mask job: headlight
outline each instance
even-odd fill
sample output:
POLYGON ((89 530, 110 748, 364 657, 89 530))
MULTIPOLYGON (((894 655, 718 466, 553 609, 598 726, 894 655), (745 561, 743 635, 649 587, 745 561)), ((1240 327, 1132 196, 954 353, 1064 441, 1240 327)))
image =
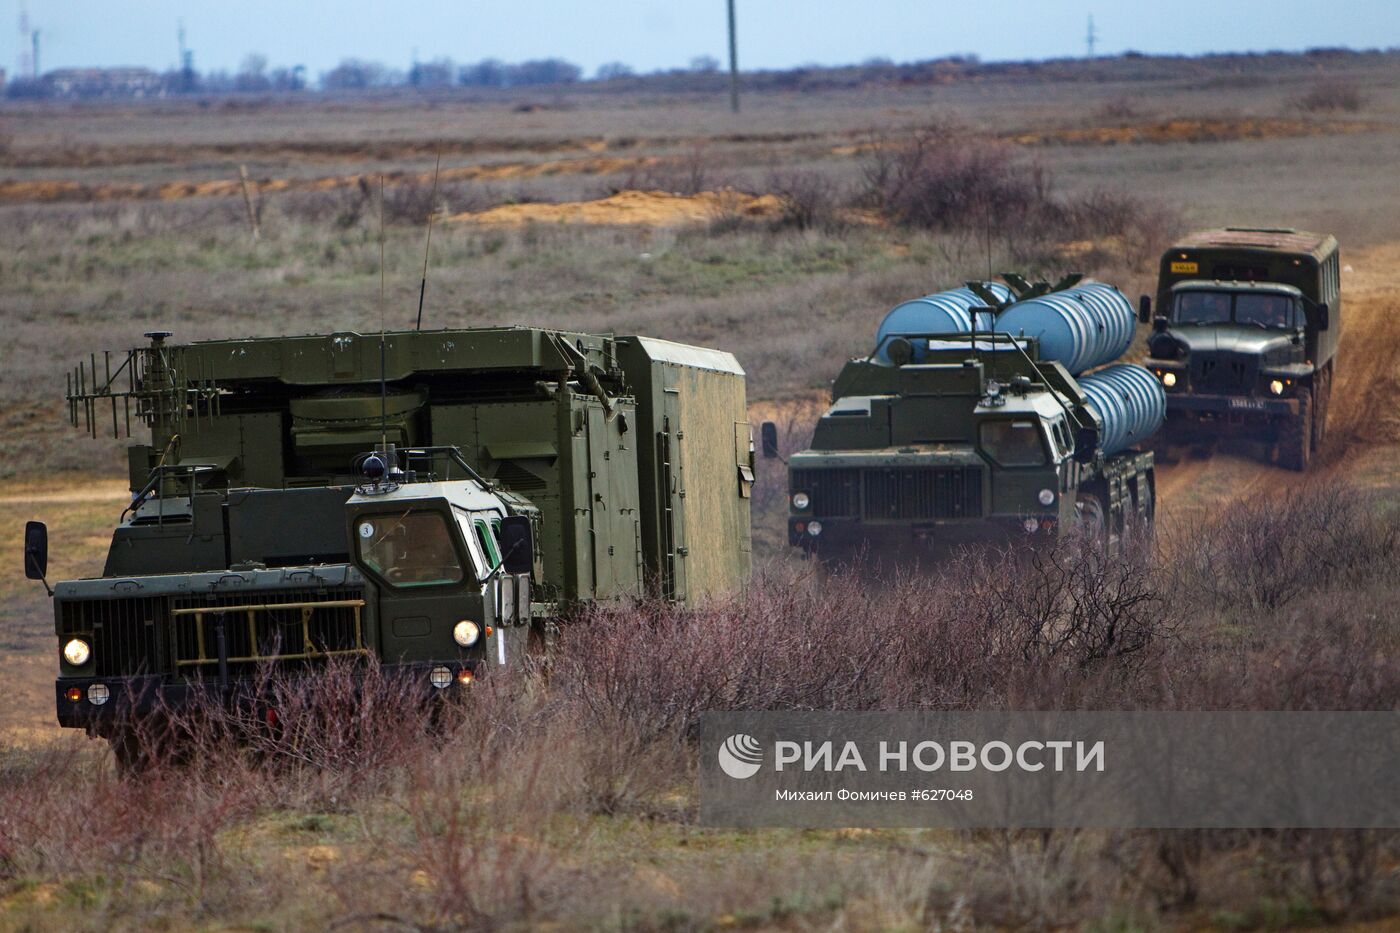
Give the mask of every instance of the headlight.
POLYGON ((1284 385, 1282 381, 1275 379, 1270 382, 1269 387, 1272 394, 1276 395, 1282 395, 1284 389, 1284 385))
POLYGON ((1055 500, 1055 494, 1053 490, 1047 488, 1039 491, 1038 500, 1042 506, 1051 506, 1055 500))
POLYGON ((819 536, 822 532, 822 524, 818 521, 810 521, 807 526, 807 533, 812 536, 819 536))
POLYGON ((1039 521, 1034 518, 1026 518, 1023 522, 1023 527, 1027 534, 1033 534, 1039 529, 1039 521))
POLYGON ((79 667, 87 663, 91 656, 91 648, 85 640, 75 638, 67 642, 63 649, 63 655, 68 664, 79 667))
POLYGON ((1162 375, 1162 382, 1164 386, 1170 388, 1175 386, 1177 382, 1176 374, 1172 372, 1167 372, 1162 375))
POLYGON ((433 687, 437 689, 444 689, 452 684, 454 679, 452 671, 447 666, 439 666, 432 669, 430 673, 430 682, 433 687))
POLYGON ((795 509, 800 510, 806 510, 810 505, 810 496, 804 492, 798 492, 792 495, 792 504, 795 509))
POLYGON ((453 630, 453 638, 461 647, 469 647, 475 644, 480 638, 480 628, 476 623, 469 620, 458 621, 453 630))
POLYGON ((90 703, 96 706, 100 706, 106 703, 110 697, 110 689, 104 684, 96 683, 89 686, 87 692, 87 698, 90 703))

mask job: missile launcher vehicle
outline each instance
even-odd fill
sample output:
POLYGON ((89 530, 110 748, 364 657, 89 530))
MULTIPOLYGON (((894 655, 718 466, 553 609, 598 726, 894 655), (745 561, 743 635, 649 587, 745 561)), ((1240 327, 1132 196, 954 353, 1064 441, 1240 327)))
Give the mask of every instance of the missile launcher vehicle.
MULTIPOLYGON (((729 353, 648 338, 506 327, 361 335, 353 333, 171 344, 162 332, 120 359, 93 356, 72 374, 68 398, 72 419, 94 431, 145 423, 149 434, 128 448, 132 502, 120 515, 100 577, 55 583, 53 597, 59 655, 56 701, 59 724, 118 740, 131 717, 208 692, 235 695, 260 668, 304 670, 337 656, 365 656, 443 690, 546 646, 556 625, 590 604, 651 596, 684 604, 742 589, 750 573, 750 493, 754 472, 743 371, 729 353)), ((47 530, 32 522, 26 537, 26 573, 41 580, 47 568, 47 530)))
MULTIPOLYGON (((789 543, 829 562, 861 555, 900 562, 956 544, 1011 536, 1043 540, 1070 528, 1086 527, 1116 546, 1133 522, 1151 522, 1155 505, 1154 454, 1141 448, 1163 421, 1165 404, 1160 382, 1144 368, 1115 362, 1128 348, 1134 333, 1134 309, 1113 287, 1070 277, 1053 286, 1007 275, 1007 286, 983 282, 900 305, 886 317, 870 355, 847 363, 834 382, 831 407, 817 423, 810 448, 789 458, 789 543)), ((761 430, 765 457, 778 455, 775 427, 769 422, 761 430)))

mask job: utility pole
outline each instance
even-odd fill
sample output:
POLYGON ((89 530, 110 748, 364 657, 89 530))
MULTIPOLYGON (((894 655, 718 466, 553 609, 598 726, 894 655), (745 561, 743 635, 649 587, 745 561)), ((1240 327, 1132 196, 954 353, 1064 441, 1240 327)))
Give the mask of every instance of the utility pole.
POLYGON ((31 35, 32 39, 32 75, 34 79, 38 79, 41 71, 40 66, 40 30, 34 29, 31 35))
POLYGON ((735 0, 727 0, 730 79, 730 99, 731 111, 736 114, 740 111, 739 94, 739 77, 737 59, 736 19, 735 14, 735 0))
POLYGON ((1095 59, 1096 45, 1098 36, 1095 27, 1094 18, 1091 12, 1088 17, 1088 23, 1086 37, 1087 58, 1091 60, 1095 59))

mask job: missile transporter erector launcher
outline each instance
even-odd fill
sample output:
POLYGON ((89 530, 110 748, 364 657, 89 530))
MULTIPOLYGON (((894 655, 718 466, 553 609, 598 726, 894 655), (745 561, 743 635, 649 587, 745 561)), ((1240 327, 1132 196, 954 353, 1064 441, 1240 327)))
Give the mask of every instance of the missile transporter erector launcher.
MULTIPOLYGON (((1006 288, 986 282, 921 299, 931 313, 922 317, 906 303, 890 314, 869 357, 848 361, 833 385, 831 407, 816 425, 811 447, 789 458, 789 543, 830 561, 860 555, 901 560, 930 547, 1009 537, 1047 538, 1071 527, 1086 527, 1115 544, 1132 521, 1151 521, 1156 503, 1153 453, 1137 449, 1161 424, 1165 407, 1159 382, 1142 367, 1113 363, 1132 340, 1134 311, 1116 290, 1098 283, 1031 286, 1010 275, 1019 300, 1008 300, 1006 288), (950 313, 948 303, 963 304, 963 311, 950 313)), ((764 424, 764 456, 777 455, 775 430, 764 424)))
MULTIPOLYGON (((55 583, 54 600, 60 655, 57 702, 60 724, 115 738, 127 716, 213 688, 234 695, 259 666, 307 667, 339 654, 372 657, 443 689, 543 645, 556 622, 590 603, 650 596, 686 603, 741 589, 750 572, 749 496, 754 474, 742 369, 729 353, 646 338, 511 327, 360 335, 355 333, 170 344, 162 333, 112 366, 95 358, 72 376, 69 412, 92 428, 139 420, 150 427, 149 441, 129 447, 132 504, 121 514, 101 577, 55 583)), ((42 578, 48 541, 41 526, 26 538, 26 571, 42 578)))

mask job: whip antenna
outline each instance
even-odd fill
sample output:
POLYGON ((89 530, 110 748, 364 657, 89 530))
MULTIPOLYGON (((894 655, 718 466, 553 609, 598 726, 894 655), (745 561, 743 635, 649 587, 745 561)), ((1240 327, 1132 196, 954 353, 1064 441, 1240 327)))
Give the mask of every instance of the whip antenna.
MULTIPOLYGON (((387 398, 385 332, 385 246, 384 223, 384 178, 382 172, 379 177, 379 241, 381 256, 379 305, 381 329, 379 342, 380 360, 381 406, 381 434, 382 450, 387 461, 388 456, 387 433, 387 398)), ((386 470, 392 465, 386 462, 386 470)))
POLYGON ((438 185, 441 159, 441 148, 439 147, 436 159, 431 197, 430 197, 426 239, 416 325, 414 330, 421 330, 426 288, 426 282, 434 214, 436 213, 438 185))

